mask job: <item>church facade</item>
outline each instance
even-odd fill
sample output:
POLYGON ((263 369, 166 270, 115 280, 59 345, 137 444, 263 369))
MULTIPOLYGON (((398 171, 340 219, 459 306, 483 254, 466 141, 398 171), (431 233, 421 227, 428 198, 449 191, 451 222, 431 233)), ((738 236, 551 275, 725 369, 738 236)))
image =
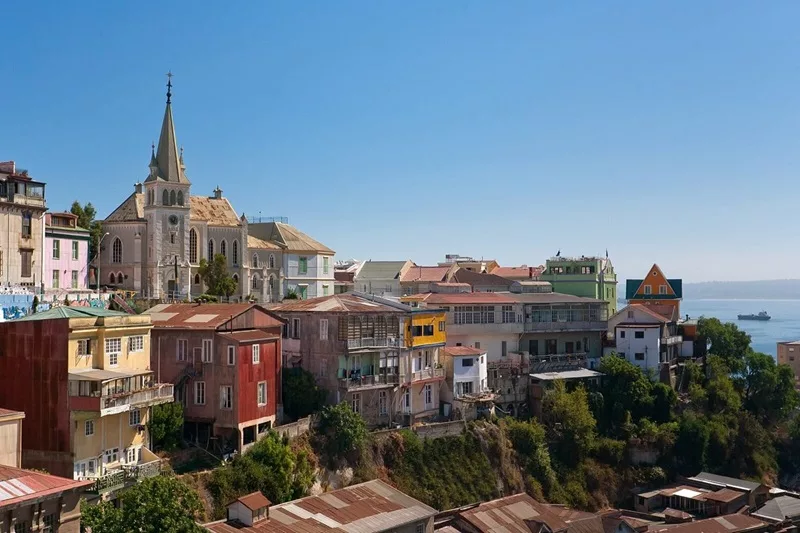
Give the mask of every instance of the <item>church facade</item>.
MULTIPOLYGON (((218 186, 210 196, 192 195, 192 185, 187 176, 182 151, 178 149, 171 104, 171 83, 168 83, 167 102, 158 145, 152 148, 148 175, 143 183, 136 183, 132 194, 103 221, 104 234, 95 263, 99 283, 110 288, 135 292, 142 297, 177 300, 190 299, 206 291, 198 271, 202 258, 210 261, 218 254, 225 256, 229 273, 237 282, 236 299, 249 299, 264 303, 280 301, 297 282, 287 283, 288 259, 295 253, 294 242, 282 242, 281 235, 300 236, 308 262, 324 256, 332 266, 334 252, 286 223, 279 222, 259 223, 253 225, 259 236, 252 235, 246 217, 238 215, 218 186)), ((306 297, 318 296, 316 287, 324 284, 313 270, 313 293, 303 292, 306 297)), ((333 267, 329 269, 331 291, 333 287, 333 267)))

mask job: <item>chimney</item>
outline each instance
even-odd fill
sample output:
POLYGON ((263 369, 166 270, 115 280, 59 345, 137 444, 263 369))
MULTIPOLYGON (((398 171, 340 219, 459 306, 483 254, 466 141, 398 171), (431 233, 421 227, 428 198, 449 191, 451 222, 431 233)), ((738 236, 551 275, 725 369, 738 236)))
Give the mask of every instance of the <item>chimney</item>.
POLYGON ((533 277, 533 267, 529 267, 529 279, 532 279, 533 277))
POLYGON ((0 162, 0 172, 12 174, 12 175, 15 174, 15 162, 13 161, 7 161, 3 162, 0 162))
POLYGON ((214 198, 217 199, 222 199, 222 195, 223 191, 217 186, 214 190, 214 198))
POLYGON ((143 187, 141 182, 138 182, 134 184, 135 193, 140 194, 142 193, 143 187))

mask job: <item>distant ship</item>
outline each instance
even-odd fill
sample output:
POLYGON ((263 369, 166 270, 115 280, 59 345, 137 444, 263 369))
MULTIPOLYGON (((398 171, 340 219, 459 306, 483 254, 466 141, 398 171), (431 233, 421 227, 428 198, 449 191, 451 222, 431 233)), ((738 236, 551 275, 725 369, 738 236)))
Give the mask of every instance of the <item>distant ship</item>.
POLYGON ((771 317, 766 311, 762 311, 757 314, 738 314, 738 320, 750 320, 763 321, 767 321, 771 319, 771 317))

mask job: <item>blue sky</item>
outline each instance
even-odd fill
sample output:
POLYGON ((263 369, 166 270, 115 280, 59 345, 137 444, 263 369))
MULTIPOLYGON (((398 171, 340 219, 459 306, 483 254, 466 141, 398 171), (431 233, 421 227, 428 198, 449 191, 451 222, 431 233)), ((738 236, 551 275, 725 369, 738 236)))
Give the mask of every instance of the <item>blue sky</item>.
POLYGON ((336 250, 338 258, 407 259, 430 265, 449 253, 496 258, 502 264, 539 264, 558 250, 571 255, 610 253, 622 277, 641 277, 654 261, 670 276, 688 281, 798 277, 797 204, 800 151, 800 3, 792 1, 548 2, 425 1, 345 2, 5 2, 0 10, 4 35, 0 64, 5 75, 0 88, 0 160, 13 159, 47 184, 50 209, 66 208, 73 199, 93 202, 104 217, 146 176, 151 141, 156 140, 163 112, 165 72, 174 71, 174 116, 194 194, 209 194, 218 183, 239 213, 288 216, 292 223, 336 250))

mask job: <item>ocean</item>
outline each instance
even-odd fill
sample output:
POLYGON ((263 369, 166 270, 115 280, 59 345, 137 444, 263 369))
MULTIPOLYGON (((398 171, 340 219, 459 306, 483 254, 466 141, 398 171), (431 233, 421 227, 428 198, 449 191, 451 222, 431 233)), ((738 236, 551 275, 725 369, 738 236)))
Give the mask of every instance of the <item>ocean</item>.
POLYGON ((700 316, 715 317, 724 322, 733 322, 751 336, 753 350, 777 356, 777 341, 800 340, 800 300, 795 299, 791 300, 703 299, 684 299, 681 303, 681 311, 684 316, 688 314, 692 318, 699 318, 700 316), (754 314, 764 310, 771 315, 772 319, 768 321, 737 321, 737 314, 754 314))

